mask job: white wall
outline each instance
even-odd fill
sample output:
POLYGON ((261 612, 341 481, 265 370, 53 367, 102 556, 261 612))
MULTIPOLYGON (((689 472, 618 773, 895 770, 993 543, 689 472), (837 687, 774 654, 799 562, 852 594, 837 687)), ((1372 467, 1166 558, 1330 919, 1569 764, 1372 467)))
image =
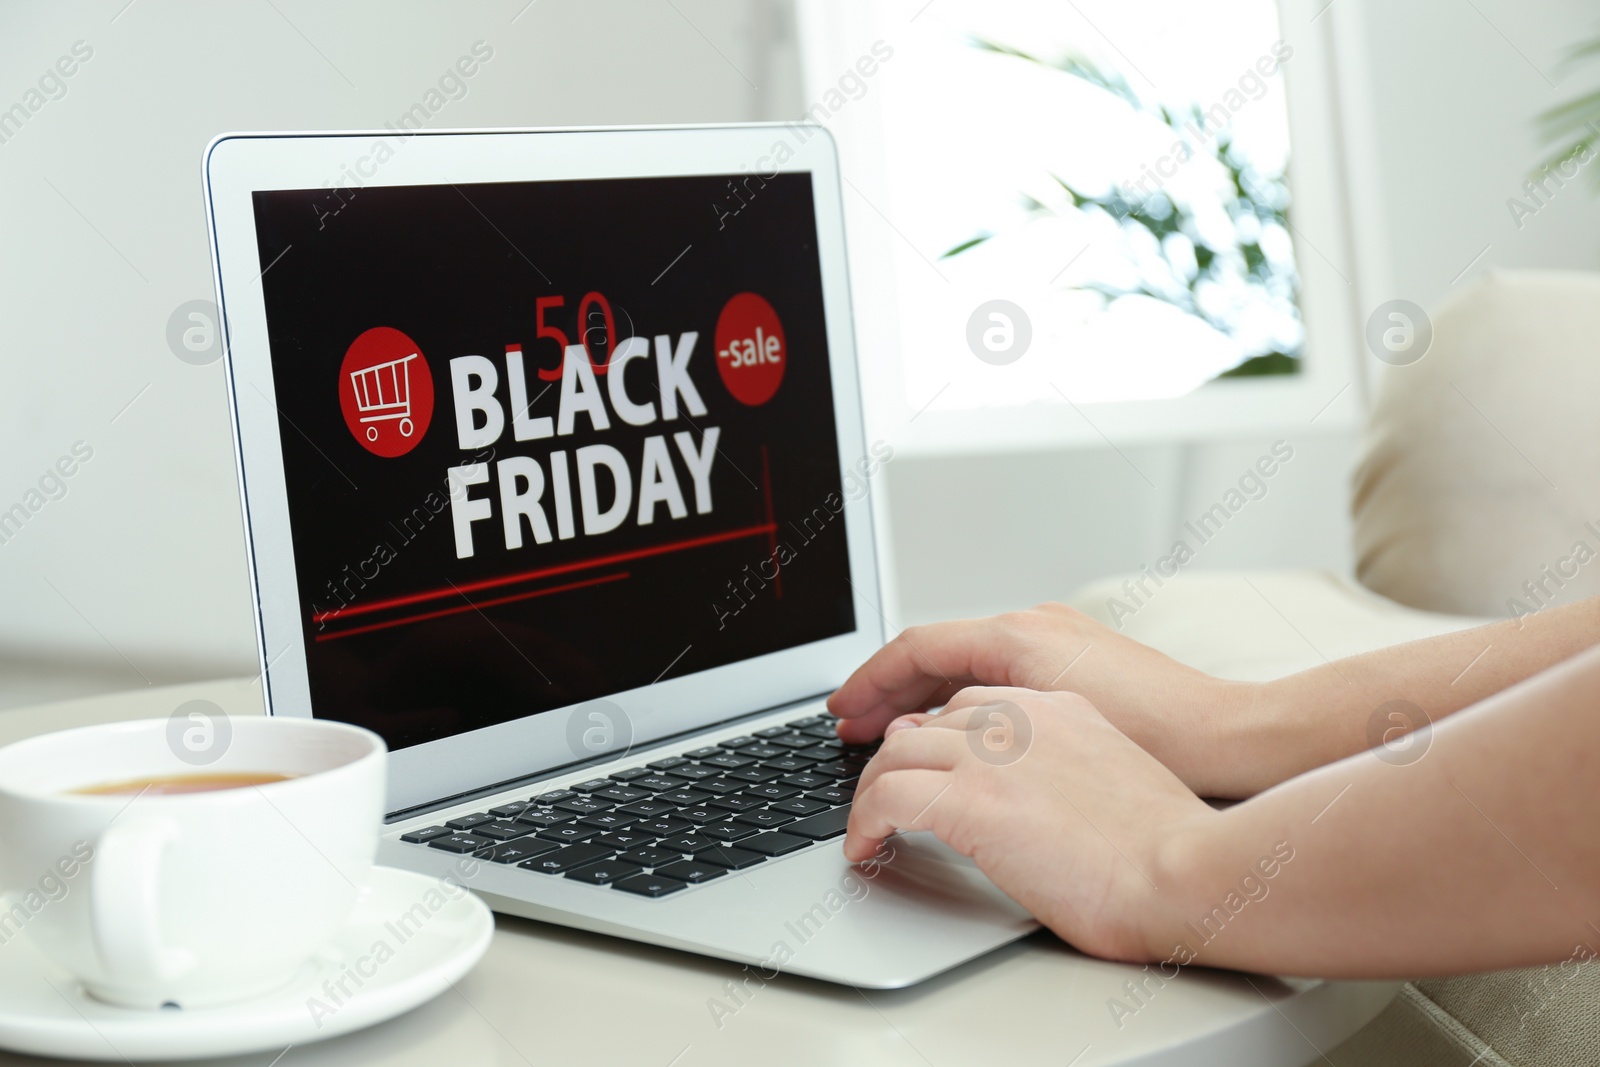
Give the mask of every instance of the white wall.
POLYGON ((0 7, 0 110, 18 102, 46 69, 81 39, 93 54, 0 150, 0 494, 0 511, 24 500, 43 472, 81 439, 94 454, 0 551, 0 680, 37 672, 17 660, 41 657, 105 677, 102 686, 253 669, 255 652, 222 366, 185 364, 169 350, 166 331, 174 307, 213 292, 199 182, 202 148, 224 130, 369 128, 395 120, 479 39, 494 49, 492 58, 434 118, 434 126, 506 126, 752 120, 798 113, 791 16, 785 2, 506 0, 486 5, 367 1, 333 6, 305 0, 221 4, 195 0, 116 0, 83 6, 9 0, 0 7))
MULTIPOLYGON (((63 656, 109 687, 184 675, 249 671, 254 655, 221 366, 188 366, 167 349, 166 322, 175 306, 211 293, 199 184, 200 149, 218 130, 381 126, 417 101, 450 62, 481 38, 496 54, 437 121, 462 126, 758 119, 798 115, 803 103, 787 6, 724 0, 598 3, 510 0, 482 6, 370 2, 332 6, 297 0, 245 5, 143 0, 80 7, 11 0, 0 7, 0 109, 18 101, 42 71, 81 38, 95 54, 0 152, 0 480, 0 510, 17 501, 77 439, 92 444, 94 456, 0 553, 0 682, 6 656, 63 656)), ((1600 205, 1588 188, 1568 188, 1519 231, 1504 208, 1538 154, 1531 116, 1593 81, 1556 75, 1558 51, 1596 25, 1584 0, 1473 0, 1335 0, 1353 11, 1369 74, 1345 118, 1358 157, 1358 262, 1346 265, 1366 309, 1393 295, 1434 302, 1487 243, 1474 272, 1492 264, 1600 268, 1600 205)), ((895 460, 884 474, 899 599, 894 622, 991 611, 1061 596, 1105 573, 1136 570, 1165 552, 1182 521, 1207 508, 1271 442, 1240 440, 1009 456, 895 460)), ((1307 426, 1271 487, 1198 554, 1194 567, 1349 566, 1346 490, 1356 437, 1307 426)))

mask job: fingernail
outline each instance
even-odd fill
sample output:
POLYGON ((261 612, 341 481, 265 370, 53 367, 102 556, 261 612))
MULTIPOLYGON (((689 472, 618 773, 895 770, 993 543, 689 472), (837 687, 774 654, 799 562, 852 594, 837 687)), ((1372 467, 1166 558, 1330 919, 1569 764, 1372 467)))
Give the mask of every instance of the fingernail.
POLYGON ((900 730, 910 728, 916 728, 921 724, 916 718, 909 716, 905 716, 891 721, 885 728, 884 736, 886 737, 900 730))

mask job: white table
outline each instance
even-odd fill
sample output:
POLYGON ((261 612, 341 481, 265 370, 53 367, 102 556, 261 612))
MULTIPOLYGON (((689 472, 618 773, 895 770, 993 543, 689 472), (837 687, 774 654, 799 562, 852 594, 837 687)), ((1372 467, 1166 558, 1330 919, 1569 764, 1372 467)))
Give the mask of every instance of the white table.
MULTIPOLYGON (((631 1067, 690 1067, 705 1064, 810 1064, 927 1067, 976 1063, 1201 1067, 1297 1067, 1322 1057, 1378 1014, 1396 994, 1398 983, 1286 980, 1199 969, 1183 971, 1118 1025, 1108 1004, 1113 996, 1131 1004, 1123 987, 1141 969, 1084 957, 1043 932, 908 990, 866 992, 805 979, 779 977, 736 1005, 723 985, 744 974, 734 964, 513 918, 498 917, 498 930, 486 958, 454 991, 400 1019, 336 1040, 289 1049, 280 1067, 357 1064, 420 1067, 538 1064, 627 1064, 631 1067), (719 998, 736 1012, 715 1018, 711 1003, 719 998)), ((0 713, 0 744, 46 731, 97 722, 167 716, 186 700, 207 698, 232 715, 260 714, 260 691, 250 680, 230 680, 136 691, 0 713)), ((227 1062, 266 1067, 275 1052, 227 1062)), ((0 1064, 57 1063, 20 1057, 0 1052, 0 1064)))

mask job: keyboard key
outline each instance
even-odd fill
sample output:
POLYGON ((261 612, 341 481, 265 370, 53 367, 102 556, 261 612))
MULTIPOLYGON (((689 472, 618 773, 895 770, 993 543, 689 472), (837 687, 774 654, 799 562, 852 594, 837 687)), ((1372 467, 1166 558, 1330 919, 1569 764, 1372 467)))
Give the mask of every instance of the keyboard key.
POLYGON ((802 729, 800 733, 805 736, 822 740, 832 740, 837 739, 837 728, 831 724, 820 724, 802 729))
POLYGON ((733 770, 752 765, 758 762, 752 757, 748 757, 731 752, 725 752, 719 755, 711 757, 703 761, 705 765, 715 766, 727 770, 733 770))
POLYGON ((503 819, 512 818, 533 805, 528 801, 514 801, 489 809, 490 814, 503 819))
POLYGON ((451 829, 444 826, 430 826, 407 833, 401 836, 402 841, 410 843, 424 843, 432 839, 451 834, 451 829))
POLYGON ((786 726, 775 726, 761 730, 755 731, 754 736, 764 739, 768 739, 783 736, 788 736, 791 732, 791 728, 786 726))
POLYGON ((580 793, 591 793, 598 790, 607 788, 613 784, 609 778, 594 778, 574 785, 569 788, 580 793))
POLYGON ((746 783, 735 782, 722 778, 706 779, 695 784, 695 789, 715 795, 726 795, 741 792, 746 783))
POLYGON ((566 843, 584 841, 600 832, 597 828, 584 826, 576 824, 568 824, 545 829, 538 832, 537 837, 544 840, 566 843))
POLYGON ((817 744, 817 739, 804 737, 786 737, 772 739, 770 745, 792 750, 807 750, 817 744))
POLYGON ((675 768, 669 772, 671 778, 696 782, 702 779, 716 777, 721 773, 718 768, 701 766, 696 764, 689 764, 675 768))
POLYGON ((858 772, 841 762, 833 761, 819 764, 810 768, 808 773, 818 775, 825 775, 831 778, 843 778, 858 772))
POLYGON ((625 804, 644 799, 651 794, 650 790, 642 788, 634 788, 626 786, 614 785, 607 788, 595 791, 590 797, 597 799, 602 798, 614 801, 620 804, 625 804))
MULTIPOLYGON (((683 787, 683 782, 675 776, 663 774, 653 774, 637 779, 630 784, 630 788, 660 792, 683 787)), ((709 773, 715 773, 714 768, 709 773)))
POLYGON ((712 794, 691 789, 680 789, 670 792, 661 793, 658 799, 680 806, 691 806, 699 804, 712 798, 712 794))
POLYGON ((797 750, 795 754, 820 761, 826 761, 838 758, 838 753, 833 749, 819 745, 797 750))
POLYGON ((436 837, 426 843, 431 847, 454 853, 463 853, 474 852, 495 843, 490 839, 462 832, 458 832, 441 837, 436 837))
POLYGON ((609 856, 609 850, 589 844, 576 844, 518 864, 519 868, 553 874, 564 872, 573 868, 605 858, 609 856))
POLYGON ((719 821, 729 816, 726 810, 713 808, 703 805, 696 805, 680 809, 675 813, 676 817, 684 819, 692 823, 701 824, 719 821))
POLYGON ((717 746, 704 746, 690 751, 684 754, 685 757, 695 760, 703 760, 720 754, 724 751, 717 746))
POLYGON ((824 787, 805 794, 807 798, 826 802, 834 805, 850 803, 853 799, 853 790, 847 790, 830 787, 824 787))
POLYGON ((708 824, 697 828, 696 833, 720 842, 728 842, 737 841, 747 837, 752 836, 758 832, 755 828, 733 822, 730 820, 719 823, 708 824))
POLYGON ((708 803, 708 807, 716 808, 734 812, 741 812, 764 806, 764 801, 741 794, 716 798, 708 803))
POLYGON ((635 829, 603 833, 591 839, 588 843, 620 851, 651 844, 655 841, 656 835, 641 832, 635 829))
POLYGON ((623 815, 616 812, 602 812, 582 818, 577 822, 581 825, 593 827, 599 830, 607 831, 620 829, 630 825, 633 820, 632 816, 623 815))
POLYGON ((613 802, 608 800, 578 797, 563 801, 556 805, 557 810, 569 812, 579 815, 586 815, 609 809, 615 806, 613 802))
POLYGON ((612 882, 612 888, 652 898, 657 898, 686 888, 686 883, 669 877, 663 877, 658 874, 637 874, 612 882))
POLYGON ((515 821, 537 827, 543 828, 572 821, 574 817, 572 813, 560 811, 552 808, 540 807, 528 809, 518 815, 515 821))
POLYGON ((855 790, 859 781, 859 775, 845 779, 833 783, 833 788, 855 790))
POLYGON ((762 829, 771 829, 795 821, 795 816, 789 814, 768 809, 749 811, 733 816, 734 821, 762 829))
POLYGON ((759 853, 728 846, 717 846, 700 853, 696 862, 720 866, 735 870, 747 868, 763 862, 767 857, 759 853))
POLYGON ((669 802, 658 800, 650 799, 633 802, 617 810, 623 814, 647 818, 659 816, 674 811, 677 806, 669 802))
POLYGON ((795 796, 802 792, 799 788, 770 781, 764 784, 755 785, 745 790, 744 795, 759 798, 770 801, 778 801, 787 799, 795 796))
POLYGON ((694 854, 714 845, 716 841, 691 833, 677 835, 663 839, 659 843, 659 847, 683 854, 694 854))
POLYGON ((753 745, 747 746, 739 750, 741 754, 764 760, 781 756, 785 753, 786 749, 760 743, 753 745))
POLYGON ((770 856, 781 856, 805 848, 812 844, 811 840, 776 831, 756 835, 741 841, 738 847, 770 856))
POLYGON ((785 776, 778 780, 783 784, 796 787, 802 790, 806 790, 825 787, 831 784, 832 778, 812 772, 804 772, 785 776))
POLYGON ((779 811, 798 816, 805 816, 826 810, 831 806, 826 802, 799 797, 772 804, 770 810, 779 811))
POLYGON ((831 723, 836 721, 832 716, 824 714, 818 714, 787 722, 787 726, 793 729, 802 729, 823 723, 831 723))
POLYGON ((648 776, 651 771, 642 767, 634 767, 611 773, 609 776, 612 780, 627 783, 636 779, 648 776))
POLYGON ((527 825, 508 821, 495 821, 482 824, 474 828, 472 832, 479 835, 488 837, 498 841, 504 841, 524 836, 533 832, 533 828, 527 825))
POLYGON ((783 773, 778 770, 769 769, 759 766, 730 771, 724 776, 728 779, 745 782, 758 783, 769 781, 778 778, 783 773))
POLYGON ((689 831, 693 829, 694 824, 687 820, 673 816, 664 816, 653 819, 636 821, 634 829, 662 837, 689 831))
POLYGON ((804 757, 793 755, 787 755, 764 761, 762 767, 787 773, 801 772, 812 766, 817 761, 804 757))
POLYGON ((739 749, 749 745, 753 745, 758 743, 756 738, 747 735, 743 735, 718 742, 718 746, 727 749, 739 749))
POLYGON ((518 863, 557 849, 561 846, 552 842, 539 840, 534 838, 526 838, 521 840, 496 845, 483 854, 483 858, 498 863, 518 863))
MULTIPOLYGON (((648 767, 658 771, 674 770, 685 766, 689 763, 689 759, 682 757, 668 757, 647 763, 648 767)), ((710 751, 713 755, 717 750, 713 747, 710 751)))
POLYGON ((617 859, 643 867, 657 867, 680 859, 682 854, 655 846, 643 846, 620 853, 617 859))
POLYGON ((635 865, 614 860, 604 860, 568 871, 565 877, 595 885, 605 885, 622 878, 641 873, 641 868, 635 865))
POLYGON ((468 830, 479 825, 495 821, 495 817, 487 813, 474 813, 452 819, 447 821, 445 825, 450 828, 458 830, 468 830))
POLYGON ((687 860, 682 860, 657 869, 656 873, 686 883, 699 883, 727 875, 726 867, 695 862, 687 860))
POLYGON ((851 807, 847 805, 828 812, 805 818, 785 826, 784 833, 819 840, 835 837, 846 832, 851 807))
POLYGON ((551 806, 562 801, 570 799, 577 795, 574 791, 567 789, 561 789, 540 794, 532 799, 532 803, 542 806, 551 806))

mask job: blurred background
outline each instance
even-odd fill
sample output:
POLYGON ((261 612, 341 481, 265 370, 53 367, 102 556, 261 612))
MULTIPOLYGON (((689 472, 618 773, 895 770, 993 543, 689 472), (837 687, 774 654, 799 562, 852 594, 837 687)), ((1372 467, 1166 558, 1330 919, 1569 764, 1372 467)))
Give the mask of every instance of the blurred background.
POLYGON ((1525 183, 1552 154, 1535 117, 1581 92, 1594 72, 1562 60, 1600 27, 1591 3, 1496 0, 1143 0, 1139 3, 935 0, 499 0, 483 3, 126 0, 68 5, 6 0, 0 21, 0 707, 188 679, 253 674, 256 658, 223 367, 216 354, 200 164, 203 146, 220 131, 384 128, 421 104, 432 128, 807 120, 828 126, 840 142, 869 433, 896 450, 873 486, 887 568, 884 611, 894 626, 1063 599, 1091 579, 1155 565, 1186 523, 1218 502, 1280 440, 1293 455, 1187 566, 1350 570, 1349 477, 1379 362, 1362 340, 1368 317, 1391 299, 1432 306, 1494 267, 1600 268, 1600 210, 1589 174, 1530 199, 1525 183), (492 52, 469 80, 445 76, 476 45, 492 52))

